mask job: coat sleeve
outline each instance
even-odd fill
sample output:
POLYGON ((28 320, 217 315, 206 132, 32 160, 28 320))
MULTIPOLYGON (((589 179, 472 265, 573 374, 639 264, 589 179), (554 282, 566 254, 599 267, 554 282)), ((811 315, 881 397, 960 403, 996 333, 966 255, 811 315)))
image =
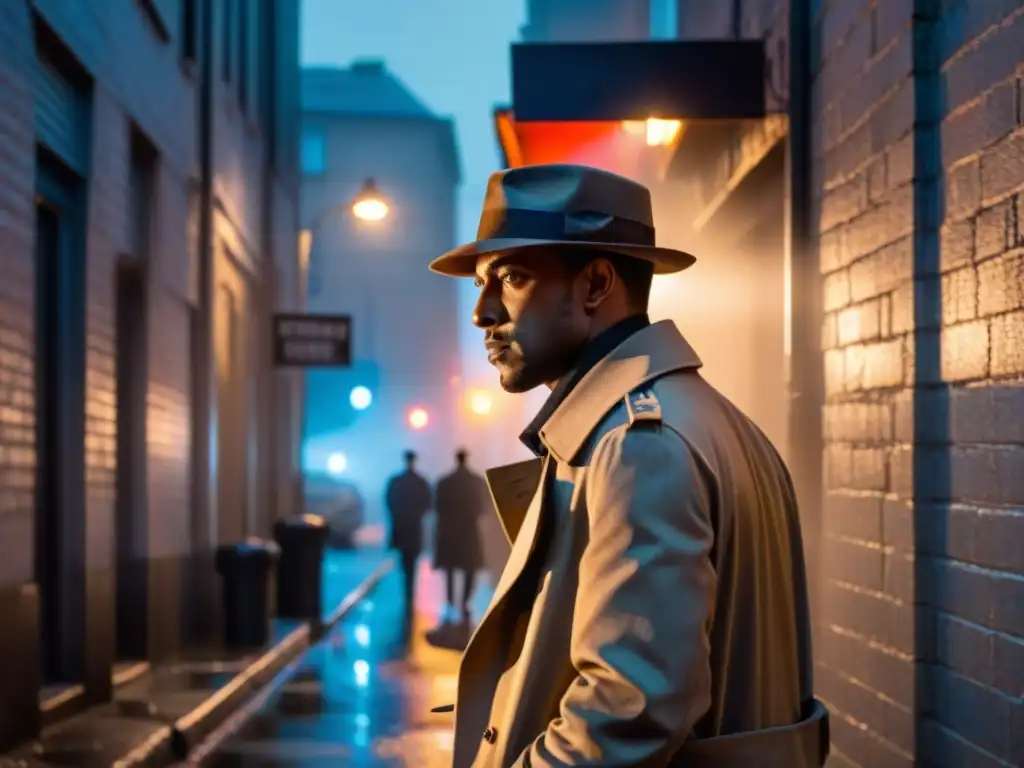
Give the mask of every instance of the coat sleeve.
POLYGON ((516 767, 601 766, 666 766, 711 704, 709 633, 716 579, 710 556, 713 543, 710 472, 676 431, 661 424, 615 428, 597 446, 586 474, 585 499, 589 517, 589 541, 580 560, 579 591, 573 622, 570 657, 578 675, 560 701, 560 714, 518 759, 516 767))

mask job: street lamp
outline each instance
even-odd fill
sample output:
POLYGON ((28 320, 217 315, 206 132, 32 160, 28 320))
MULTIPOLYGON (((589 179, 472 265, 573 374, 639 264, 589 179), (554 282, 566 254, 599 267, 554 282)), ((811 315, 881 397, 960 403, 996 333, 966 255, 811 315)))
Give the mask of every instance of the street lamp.
POLYGON ((365 221, 376 222, 381 221, 389 215, 389 207, 380 193, 373 179, 367 179, 352 205, 352 212, 358 218, 365 221))
POLYGON ((623 127, 628 134, 635 135, 641 135, 645 137, 646 143, 649 147, 670 146, 679 138, 682 131, 682 121, 651 117, 644 121, 627 120, 623 122, 623 127))

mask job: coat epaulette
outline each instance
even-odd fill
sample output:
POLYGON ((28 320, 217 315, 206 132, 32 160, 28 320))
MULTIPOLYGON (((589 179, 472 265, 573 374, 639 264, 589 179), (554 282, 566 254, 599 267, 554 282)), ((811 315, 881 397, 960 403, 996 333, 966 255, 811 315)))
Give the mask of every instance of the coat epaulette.
POLYGON ((656 424, 662 422, 662 411, 660 403, 653 390, 647 386, 632 391, 626 395, 625 399, 629 420, 629 425, 633 426, 637 422, 656 424))

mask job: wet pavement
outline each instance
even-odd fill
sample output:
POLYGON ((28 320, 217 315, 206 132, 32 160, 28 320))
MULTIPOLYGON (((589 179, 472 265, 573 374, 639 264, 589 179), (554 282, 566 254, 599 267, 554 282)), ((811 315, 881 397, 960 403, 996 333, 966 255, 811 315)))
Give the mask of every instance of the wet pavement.
MULTIPOLYGON (((432 647, 423 640, 423 633, 434 625, 443 608, 444 584, 423 560, 419 568, 420 584, 414 630, 407 645, 402 628, 401 574, 392 570, 369 596, 357 605, 319 645, 313 648, 296 664, 289 679, 266 699, 265 705, 207 757, 201 747, 193 759, 214 768, 312 768, 316 766, 414 766, 418 768, 446 768, 452 762, 451 713, 430 713, 432 707, 453 702, 459 653, 432 647)), ((486 584, 482 584, 473 602, 474 615, 482 613, 491 594, 486 584)))
MULTIPOLYGON (((46 766, 73 766, 77 768, 108 768, 134 747, 147 740, 162 738, 173 723, 192 712, 263 654, 263 649, 245 653, 208 649, 171 664, 162 665, 136 680, 117 689, 113 702, 95 707, 46 729, 39 740, 0 758, 0 767, 39 768, 46 766)), ((330 613, 378 567, 387 555, 379 551, 329 552, 324 565, 323 604, 325 615, 330 613)), ((299 626, 300 622, 279 620, 274 622, 272 643, 279 641, 299 626)))

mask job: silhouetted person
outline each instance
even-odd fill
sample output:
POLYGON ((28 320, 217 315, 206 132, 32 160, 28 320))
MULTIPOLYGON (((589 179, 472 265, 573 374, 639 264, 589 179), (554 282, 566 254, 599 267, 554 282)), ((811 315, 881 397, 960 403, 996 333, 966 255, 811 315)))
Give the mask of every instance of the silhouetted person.
POLYGON ((447 606, 451 617, 456 612, 455 579, 457 571, 463 573, 463 587, 460 606, 460 617, 463 623, 469 622, 469 603, 472 596, 477 571, 482 567, 482 546, 478 520, 490 501, 485 480, 467 466, 468 452, 460 449, 456 454, 456 468, 437 483, 435 497, 435 507, 437 518, 434 567, 445 572, 447 587, 447 606))
POLYGON ((416 563, 423 546, 422 519, 431 506, 431 492, 428 482, 415 471, 416 453, 407 450, 404 455, 406 466, 405 471, 392 477, 388 482, 386 492, 386 503, 391 523, 390 547, 398 552, 404 581, 406 627, 410 627, 414 610, 416 563))

